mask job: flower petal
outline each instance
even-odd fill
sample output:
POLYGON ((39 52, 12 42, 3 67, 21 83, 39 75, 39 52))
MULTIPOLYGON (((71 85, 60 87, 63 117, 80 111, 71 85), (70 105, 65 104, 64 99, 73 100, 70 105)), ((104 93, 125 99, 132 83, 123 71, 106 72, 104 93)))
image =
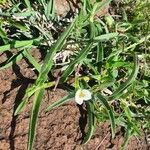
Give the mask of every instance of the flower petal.
POLYGON ((76 101, 75 102, 80 105, 83 103, 83 99, 79 98, 74 100, 76 101))
POLYGON ((83 92, 85 96, 84 95, 83 100, 85 100, 86 101, 91 99, 92 97, 92 95, 90 91, 86 89, 83 89, 82 92, 83 92))
POLYGON ((75 102, 80 105, 83 103, 83 99, 84 98, 80 97, 80 93, 83 91, 80 89, 78 90, 77 91, 75 95, 75 102))

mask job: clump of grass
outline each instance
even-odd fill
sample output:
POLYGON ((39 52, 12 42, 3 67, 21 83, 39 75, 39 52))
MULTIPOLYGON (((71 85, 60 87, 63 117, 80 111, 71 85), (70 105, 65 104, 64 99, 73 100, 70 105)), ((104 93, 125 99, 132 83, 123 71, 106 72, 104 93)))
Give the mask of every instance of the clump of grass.
MULTIPOLYGON (((137 1, 135 9, 131 11, 129 5, 132 1, 127 1, 118 5, 123 13, 118 12, 121 17, 117 18, 110 14, 100 18, 95 15, 99 10, 111 4, 111 0, 92 2, 88 0, 81 0, 81 9, 70 24, 63 24, 58 18, 55 13, 55 6, 53 0, 47 1, 40 0, 36 1, 32 4, 27 0, 18 2, 12 1, 12 7, 6 10, 1 8, 0 17, 0 35, 2 44, 0 47, 0 52, 3 53, 15 49, 19 52, 4 62, 0 69, 5 69, 24 58, 28 59, 38 73, 38 77, 33 85, 27 89, 24 98, 16 110, 15 115, 19 114, 27 104, 33 94, 34 98, 30 118, 28 144, 28 150, 32 150, 35 135, 39 109, 41 104, 45 89, 51 87, 57 87, 57 85, 66 83, 70 78, 74 78, 75 81, 73 87, 74 90, 69 90, 67 96, 47 107, 46 111, 48 111, 67 102, 76 95, 76 91, 85 89, 91 93, 90 100, 83 102, 85 103, 88 115, 88 128, 87 133, 82 143, 86 144, 90 139, 94 133, 97 122, 103 122, 109 119, 111 124, 112 138, 115 137, 116 126, 121 126, 126 130, 125 139, 122 148, 125 148, 130 137, 134 135, 140 135, 141 128, 149 129, 150 120, 149 115, 150 92, 149 89, 149 72, 146 71, 149 66, 149 51, 150 35, 148 14, 144 13, 140 14, 139 9, 145 9, 147 13, 147 3, 137 1), (33 48, 42 49, 43 45, 47 52, 42 64, 39 64, 35 58, 30 54, 33 48), (73 52, 69 55, 64 55, 61 63, 57 64, 57 56, 55 61, 54 57, 63 52, 66 52, 65 47, 71 47, 73 44, 73 52), (57 66, 61 70, 60 75, 55 81, 48 77, 49 72, 55 70, 57 66), (62 34, 58 34, 57 30, 63 29, 62 34), (129 12, 132 17, 128 18, 129 12), (68 56, 69 61, 65 61, 68 56)), ((82 93, 81 98, 87 95, 82 93)))

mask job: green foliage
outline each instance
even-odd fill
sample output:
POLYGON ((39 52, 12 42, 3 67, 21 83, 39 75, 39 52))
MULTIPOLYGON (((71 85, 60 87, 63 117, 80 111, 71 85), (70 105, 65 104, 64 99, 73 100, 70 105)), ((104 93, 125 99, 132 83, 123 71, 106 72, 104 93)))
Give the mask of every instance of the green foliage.
POLYGON ((34 69, 38 72, 38 76, 34 84, 26 90, 25 96, 16 110, 14 115, 18 115, 26 106, 32 95, 34 96, 31 113, 30 120, 28 142, 28 150, 32 149, 36 132, 36 126, 38 119, 38 115, 45 89, 51 87, 68 83, 69 78, 74 78, 76 82, 72 85, 72 91, 68 90, 69 94, 61 99, 53 103, 47 107, 47 111, 59 106, 67 102, 75 96, 76 91, 80 88, 85 89, 89 89, 92 94, 92 100, 85 102, 88 116, 87 133, 82 142, 84 145, 90 140, 96 128, 96 123, 110 120, 112 134, 112 138, 115 137, 116 126, 121 126, 126 129, 124 144, 123 142, 122 149, 126 147, 130 137, 140 134, 140 129, 144 127, 145 131, 150 129, 150 113, 149 109, 150 99, 150 92, 149 88, 150 82, 150 55, 149 51, 150 47, 150 38, 149 11, 148 6, 150 6, 149 1, 139 1, 128 0, 118 2, 119 12, 116 12, 122 17, 116 18, 112 14, 108 14, 101 18, 96 16, 97 11, 104 8, 109 4, 111 4, 111 0, 93 2, 88 0, 81 0, 81 9, 77 15, 72 19, 72 23, 64 22, 55 14, 55 1, 51 0, 37 0, 32 3, 29 0, 19 1, 20 2, 13 1, 8 9, 1 9, 0 16, 0 53, 4 53, 10 51, 13 55, 0 65, 0 70, 5 69, 25 58, 31 63, 34 69), (46 53, 43 63, 39 63, 31 54, 33 48, 40 49, 46 53), (69 48, 71 55, 62 57, 67 57, 68 61, 64 60, 66 62, 59 63, 54 59, 56 55, 65 52, 67 47, 74 45, 73 49, 69 48), (58 82, 48 77, 48 74, 58 68, 62 71, 58 82))
POLYGON ((5 4, 6 2, 6 0, 0 0, 0 4, 5 4))
POLYGON ((107 99, 104 98, 101 94, 97 93, 97 95, 96 95, 99 101, 100 99, 101 102, 104 106, 104 108, 105 106, 108 113, 109 117, 111 121, 111 125, 112 135, 113 139, 115 136, 115 132, 116 128, 115 125, 115 121, 114 114, 110 106, 109 107, 109 102, 108 104, 107 99))
POLYGON ((94 115, 94 108, 92 103, 90 101, 88 104, 87 102, 87 106, 88 120, 88 130, 86 136, 85 136, 83 141, 82 144, 86 144, 91 138, 93 134, 96 127, 96 117, 94 115))

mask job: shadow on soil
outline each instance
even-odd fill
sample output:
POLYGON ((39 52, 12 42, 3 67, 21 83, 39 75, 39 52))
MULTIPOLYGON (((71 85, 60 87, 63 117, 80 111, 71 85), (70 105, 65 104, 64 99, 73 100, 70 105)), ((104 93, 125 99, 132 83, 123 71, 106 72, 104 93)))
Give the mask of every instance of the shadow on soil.
POLYGON ((20 67, 18 65, 14 64, 15 65, 12 65, 13 72, 15 73, 17 79, 13 80, 11 84, 11 88, 8 90, 4 92, 4 96, 2 100, 2 103, 6 103, 5 102, 7 98, 7 95, 13 90, 16 88, 18 88, 20 86, 19 90, 17 92, 16 98, 15 98, 13 111, 11 123, 11 128, 10 132, 9 137, 10 150, 15 150, 14 134, 16 126, 16 124, 17 116, 14 116, 15 111, 18 106, 23 98, 25 94, 25 92, 29 84, 34 83, 34 80, 32 79, 27 78, 22 75, 20 71, 20 67))

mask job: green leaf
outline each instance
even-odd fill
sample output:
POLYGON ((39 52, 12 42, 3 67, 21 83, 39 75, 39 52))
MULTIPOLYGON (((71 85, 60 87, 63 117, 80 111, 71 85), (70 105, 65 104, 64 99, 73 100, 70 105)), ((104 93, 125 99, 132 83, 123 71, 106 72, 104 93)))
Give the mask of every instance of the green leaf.
POLYGON ((2 28, 1 26, 0 28, 0 36, 6 45, 7 41, 8 43, 8 38, 6 33, 5 32, 2 28))
POLYGON ((73 71, 74 70, 74 66, 78 63, 84 60, 88 54, 88 52, 92 49, 93 43, 89 43, 76 57, 69 65, 65 71, 63 73, 60 80, 62 82, 64 82, 67 78, 73 71))
POLYGON ((114 114, 112 109, 109 105, 109 104, 105 98, 99 93, 96 94, 97 97, 102 103, 106 108, 107 111, 111 122, 111 126, 112 136, 113 139, 115 136, 115 130, 116 132, 115 121, 114 114))
POLYGON ((103 0, 105 1, 95 3, 93 6, 93 7, 90 13, 91 13, 90 17, 90 21, 93 22, 94 17, 97 11, 104 9, 111 1, 112 0, 103 0))
POLYGON ((26 24, 22 24, 18 22, 10 21, 11 25, 23 31, 23 32, 27 32, 29 29, 24 25, 26 24))
POLYGON ((16 17, 24 17, 25 18, 31 16, 31 12, 32 12, 33 15, 34 13, 34 11, 33 11, 29 12, 28 10, 24 12, 14 13, 13 16, 16 17))
POLYGON ((103 42, 101 41, 107 41, 118 36, 118 33, 114 33, 116 32, 112 33, 109 33, 98 36, 94 38, 93 37, 93 41, 96 41, 101 42, 99 41, 103 42))
POLYGON ((32 8, 29 0, 24 0, 26 5, 27 5, 28 8, 31 13, 32 8))
POLYGON ((28 88, 26 91, 25 95, 22 101, 19 105, 15 111, 14 115, 16 116, 17 115, 22 111, 28 102, 30 97, 38 90, 39 90, 41 89, 36 87, 38 86, 33 85, 33 86, 28 88))
POLYGON ((124 139, 124 141, 122 145, 120 150, 125 150, 127 147, 127 145, 132 134, 132 131, 130 123, 129 123, 127 127, 124 139))
POLYGON ((101 43, 100 42, 97 46, 97 54, 96 63, 101 62, 103 62, 104 56, 104 52, 103 47, 101 43))
POLYGON ((96 119, 93 113, 94 111, 94 107, 92 103, 90 102, 89 102, 85 105, 87 106, 88 120, 88 129, 87 133, 82 142, 82 144, 86 144, 91 138, 95 130, 95 128, 96 120, 94 119, 96 119))
POLYGON ((95 66, 87 59, 87 60, 84 61, 84 62, 89 68, 90 69, 95 73, 93 74, 99 74, 99 72, 97 71, 95 66))
POLYGON ((53 19, 54 17, 54 0, 49 0, 49 1, 46 8, 46 15, 48 19, 49 19, 50 15, 51 15, 53 19))
POLYGON ((7 68, 11 66, 15 63, 19 61, 23 58, 23 51, 20 52, 15 55, 14 55, 4 63, 2 67, 0 67, 0 70, 7 68))
POLYGON ((55 85, 55 81, 53 81, 51 82, 45 83, 39 86, 37 86, 33 85, 33 86, 28 88, 26 91, 24 98, 17 108, 15 112, 15 115, 18 115, 24 108, 28 102, 30 97, 37 91, 42 89, 49 88, 55 85))
POLYGON ((39 73, 41 69, 40 63, 39 65, 38 63, 34 58, 33 56, 32 58, 32 56, 29 52, 28 50, 25 50, 23 54, 24 54, 24 55, 34 67, 39 73))
POLYGON ((33 46, 34 40, 26 40, 24 41, 14 41, 10 44, 4 45, 5 46, 0 46, 0 52, 4 52, 11 49, 16 48, 26 47, 30 47, 32 44, 33 46))
POLYGON ((97 11, 98 11, 104 8, 108 5, 109 5, 109 3, 113 0, 105 0, 99 3, 97 9, 96 7, 97 11))
POLYGON ((129 87, 133 81, 134 81, 137 76, 139 68, 138 62, 138 58, 136 54, 134 56, 134 67, 132 72, 128 79, 127 78, 126 82, 122 83, 114 93, 113 91, 113 94, 109 96, 108 100, 112 100, 117 98, 121 96, 122 95, 124 90, 128 88, 126 87, 129 87))
POLYGON ((31 114, 29 127, 28 142, 28 148, 26 149, 31 150, 32 150, 34 139, 36 131, 36 128, 38 116, 40 105, 41 104, 44 93, 44 89, 40 89, 42 90, 38 90, 35 94, 35 97, 33 103, 31 114))
POLYGON ((148 36, 141 38, 138 42, 133 44, 129 46, 124 49, 124 52, 128 51, 129 49, 133 49, 140 44, 141 44, 147 40, 147 42, 150 38, 150 35, 146 35, 148 36))
MULTIPOLYGON (((52 47, 47 54, 44 60, 44 63, 42 67, 39 75, 37 80, 36 81, 36 86, 41 86, 47 80, 49 71, 50 71, 53 64, 53 58, 57 51, 61 49, 63 46, 63 44, 66 39, 69 35, 69 34, 72 30, 75 24, 74 20, 71 25, 62 33, 60 37, 52 47)), ((39 110, 41 102, 43 97, 44 91, 44 89, 41 89, 35 92, 35 98, 33 104, 31 116, 30 121, 29 131, 28 144, 28 150, 32 150, 35 135, 36 127, 36 126, 38 115, 39 110)))
POLYGON ((76 18, 75 21, 72 22, 70 26, 68 26, 68 29, 67 27, 65 31, 64 31, 56 42, 49 51, 46 56, 44 60, 44 62, 42 66, 41 71, 36 82, 36 84, 40 84, 46 81, 47 79, 48 72, 49 72, 52 67, 53 63, 53 58, 57 51, 59 51, 63 46, 63 44, 66 39, 69 35, 69 34, 73 29, 73 28, 75 25, 76 18))
POLYGON ((46 111, 49 111, 56 107, 57 107, 69 101, 71 101, 69 100, 75 96, 75 93, 73 92, 68 95, 57 101, 53 103, 49 106, 47 107, 46 111))
POLYGON ((19 105, 15 111, 14 116, 18 115, 23 109, 26 105, 28 103, 28 99, 30 98, 26 97, 25 97, 19 105))

